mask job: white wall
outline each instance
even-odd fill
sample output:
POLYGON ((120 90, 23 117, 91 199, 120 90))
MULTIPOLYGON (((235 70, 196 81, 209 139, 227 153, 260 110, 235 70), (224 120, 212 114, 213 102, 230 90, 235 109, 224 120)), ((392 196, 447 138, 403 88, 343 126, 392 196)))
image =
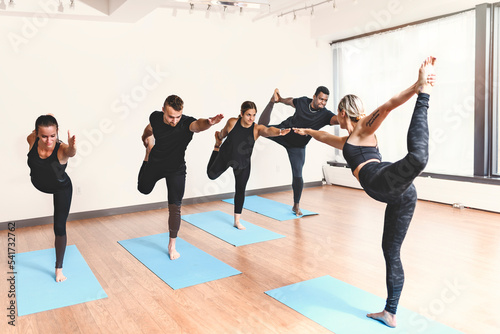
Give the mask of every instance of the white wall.
MULTIPOLYGON (((240 104, 245 100, 254 100, 262 111, 276 86, 287 96, 311 96, 318 85, 332 86, 331 50, 327 43, 318 43, 310 38, 309 22, 306 18, 278 26, 275 20, 264 20, 254 23, 248 16, 211 14, 208 19, 203 12, 177 11, 176 16, 169 9, 158 9, 137 23, 121 23, 58 19, 34 15, 22 17, 2 16, 0 20, 0 75, 0 109, 5 121, 0 149, 3 162, 0 166, 1 201, 0 222, 52 215, 52 196, 38 192, 31 184, 26 158, 28 148, 26 137, 34 127, 34 121, 41 114, 54 113, 60 124, 60 137, 67 142, 67 129, 77 136, 78 155, 70 160, 68 171, 75 187, 71 213, 165 201, 166 197, 164 181, 159 183, 151 195, 145 196, 136 191, 137 175, 144 153, 140 137, 152 110, 159 110, 166 96, 176 93, 185 100, 184 113, 196 117, 208 117, 220 112, 229 117, 238 115, 240 104)), ((213 145, 213 134, 221 125, 195 136, 186 154, 188 169, 186 198, 229 192, 233 191, 233 180, 228 171, 217 183, 206 177, 206 167, 213 145)), ((248 190, 290 184, 291 174, 285 150, 263 137, 254 151, 252 170, 248 190)), ((319 167, 324 161, 325 147, 314 142, 308 149, 308 158, 304 171, 305 182, 322 180, 322 172, 319 167)), ((280 105, 275 108, 275 122, 293 113, 291 108, 280 105)))

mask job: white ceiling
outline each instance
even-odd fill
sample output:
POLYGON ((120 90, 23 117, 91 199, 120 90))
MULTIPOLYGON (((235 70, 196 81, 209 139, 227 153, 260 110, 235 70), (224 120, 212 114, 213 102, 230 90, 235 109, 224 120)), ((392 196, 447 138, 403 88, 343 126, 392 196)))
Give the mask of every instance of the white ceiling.
MULTIPOLYGON (((310 22, 311 38, 331 41, 358 35, 359 31, 366 32, 377 25, 383 29, 473 8, 475 5, 486 2, 491 3, 499 0, 269 0, 269 5, 265 5, 258 9, 243 8, 244 16, 255 21, 283 16, 289 21, 295 16, 303 18, 311 18, 310 22)), ((120 22, 136 22, 144 18, 156 9, 161 8, 172 10, 173 17, 179 11, 207 11, 210 0, 74 0, 71 8, 72 0, 0 0, 0 16, 25 16, 38 17, 41 21, 45 17, 84 20, 120 22), (10 6, 8 1, 13 1, 16 6, 10 6)), ((223 13, 229 15, 240 15, 240 8, 232 6, 212 5, 209 11, 223 13)), ((246 0, 263 2, 264 0, 246 0)), ((228 2, 234 0, 220 0, 228 2)))
MULTIPOLYGON (((0 15, 25 15, 34 14, 56 16, 62 16, 66 18, 73 18, 95 20, 127 21, 132 22, 139 20, 157 8, 169 8, 173 10, 185 10, 206 11, 211 0, 73 0, 0 0, 0 15)), ((311 0, 307 1, 289 0, 246 0, 250 2, 268 2, 270 5, 263 5, 258 9, 244 7, 241 10, 252 15, 254 20, 275 16, 296 10, 296 15, 310 15, 312 4, 319 10, 324 6, 336 4, 340 6, 344 3, 353 2, 358 0, 311 0)), ((210 11, 224 11, 229 14, 240 12, 240 7, 217 5, 211 4, 210 11)), ((230 3, 233 0, 225 0, 230 3)))

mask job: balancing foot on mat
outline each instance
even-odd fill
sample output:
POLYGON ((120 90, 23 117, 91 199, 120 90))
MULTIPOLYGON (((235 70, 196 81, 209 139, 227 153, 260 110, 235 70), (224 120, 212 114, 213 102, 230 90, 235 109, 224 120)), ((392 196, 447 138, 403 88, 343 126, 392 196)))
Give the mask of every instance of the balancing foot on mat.
POLYGON ((56 268, 55 271, 55 276, 56 282, 62 282, 66 280, 68 278, 66 277, 65 277, 62 271, 62 268, 56 268))
POLYGON ((367 314, 367 317, 377 320, 392 328, 396 327, 397 324, 396 319, 396 315, 385 310, 377 313, 373 313, 367 314))
POLYGON ((296 215, 297 216, 302 216, 302 213, 299 207, 299 203, 294 203, 292 210, 296 215))
POLYGON ((176 238, 170 238, 168 249, 170 259, 173 260, 180 258, 180 253, 178 253, 175 247, 176 242, 176 238))
POLYGON ((241 230, 245 230, 246 229, 240 222, 240 218, 241 214, 236 214, 235 212, 234 217, 234 227, 235 227, 241 230))

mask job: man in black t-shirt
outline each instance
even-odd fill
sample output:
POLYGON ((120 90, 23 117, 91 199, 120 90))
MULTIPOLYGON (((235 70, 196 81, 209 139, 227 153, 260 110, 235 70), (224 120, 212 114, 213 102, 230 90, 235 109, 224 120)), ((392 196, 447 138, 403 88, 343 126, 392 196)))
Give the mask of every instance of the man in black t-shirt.
POLYGON ((149 194, 153 189, 157 181, 162 178, 166 179, 168 195, 169 216, 168 220, 169 228, 169 243, 168 248, 170 259, 174 260, 180 257, 175 247, 175 243, 181 220, 181 206, 185 188, 186 165, 185 160, 185 151, 195 132, 200 132, 208 129, 213 125, 219 123, 223 117, 222 113, 207 119, 197 119, 182 114, 183 110, 183 102, 181 98, 175 95, 171 95, 165 100, 162 112, 156 111, 150 115, 149 122, 142 135, 142 140, 146 148, 146 155, 140 170, 138 180, 138 190, 144 194, 149 194))
MULTIPOLYGON (((295 98, 282 98, 279 93, 279 89, 275 89, 273 96, 258 120, 258 124, 269 126, 270 116, 275 103, 279 102, 295 108, 294 114, 277 125, 271 125, 278 128, 309 128, 317 130, 326 125, 333 125, 338 124, 337 116, 325 108, 329 95, 329 90, 323 86, 319 86, 311 99, 307 97, 295 98)), ((287 151, 291 165, 293 178, 292 183, 294 202, 292 210, 298 216, 302 215, 299 204, 303 187, 302 169, 305 162, 305 148, 311 138, 310 136, 302 136, 291 131, 287 135, 280 137, 267 137, 272 140, 283 146, 287 151)))

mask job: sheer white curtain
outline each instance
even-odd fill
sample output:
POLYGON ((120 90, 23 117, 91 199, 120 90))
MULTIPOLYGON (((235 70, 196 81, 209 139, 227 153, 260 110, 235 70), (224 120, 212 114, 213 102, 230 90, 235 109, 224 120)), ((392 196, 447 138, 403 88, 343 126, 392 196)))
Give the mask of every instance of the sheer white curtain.
MULTIPOLYGON (((415 82, 419 66, 423 59, 429 55, 437 57, 438 83, 431 96, 429 114, 430 138, 430 159, 425 172, 458 175, 473 175, 474 123, 474 100, 475 12, 471 10, 466 12, 440 19, 384 33, 333 44, 335 88, 333 94, 336 104, 345 94, 354 94, 360 97, 364 102, 366 114, 370 113, 397 93, 408 87, 415 82)), ((404 105, 394 110, 377 132, 378 142, 384 161, 397 161, 407 153, 406 136, 416 96, 404 105)), ((336 154, 335 160, 342 161, 341 155, 336 154)), ((339 134, 345 135, 344 129, 339 134)))

